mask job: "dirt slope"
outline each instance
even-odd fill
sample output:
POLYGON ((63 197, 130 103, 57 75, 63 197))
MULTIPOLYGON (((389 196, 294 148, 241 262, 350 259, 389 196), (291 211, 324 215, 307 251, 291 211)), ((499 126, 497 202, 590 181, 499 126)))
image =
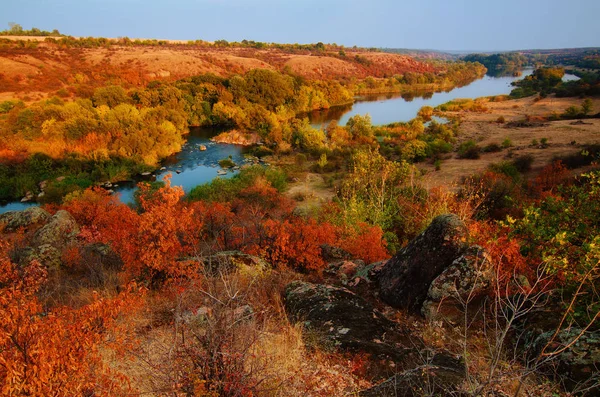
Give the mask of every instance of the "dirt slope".
POLYGON ((334 52, 328 53, 295 50, 285 51, 273 48, 265 49, 243 48, 220 48, 212 46, 183 45, 179 43, 152 46, 134 45, 123 46, 115 44, 104 47, 67 47, 52 43, 31 41, 10 41, 2 39, 0 46, 0 100, 15 97, 33 101, 40 96, 54 95, 57 91, 78 85, 99 86, 110 82, 127 86, 139 86, 156 79, 173 80, 203 73, 212 73, 222 76, 245 72, 254 68, 265 68, 279 70, 286 68, 304 77, 316 79, 343 78, 386 77, 407 72, 435 71, 432 66, 403 55, 354 51, 348 50, 344 57, 334 52))

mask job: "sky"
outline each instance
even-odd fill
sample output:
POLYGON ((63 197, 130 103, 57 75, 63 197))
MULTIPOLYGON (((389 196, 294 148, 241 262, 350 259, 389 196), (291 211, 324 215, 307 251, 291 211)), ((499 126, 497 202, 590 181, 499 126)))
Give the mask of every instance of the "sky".
POLYGON ((495 51, 600 46, 600 0, 504 0, 500 1, 478 0, 263 0, 0 0, 0 29, 8 28, 9 22, 18 23, 26 29, 36 27, 45 30, 57 29, 63 33, 75 36, 149 38, 181 40, 200 39, 210 41, 221 39, 232 41, 248 40, 283 43, 334 43, 351 46, 472 51, 495 51))

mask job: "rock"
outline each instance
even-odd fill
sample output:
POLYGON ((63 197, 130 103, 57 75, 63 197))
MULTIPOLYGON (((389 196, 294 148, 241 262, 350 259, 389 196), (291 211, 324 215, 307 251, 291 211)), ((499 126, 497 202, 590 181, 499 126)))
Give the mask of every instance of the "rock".
POLYGON ((430 361, 410 370, 404 371, 369 389, 362 391, 358 394, 361 397, 390 397, 437 396, 455 395, 457 387, 464 381, 465 365, 463 361, 447 353, 440 353, 434 355, 430 361))
POLYGON ((454 324, 463 319, 464 315, 465 305, 467 310, 471 307, 480 303, 482 297, 488 293, 493 281, 494 275, 489 254, 480 246, 471 246, 465 253, 458 258, 432 282, 429 288, 426 299, 421 309, 422 314, 429 319, 443 318, 454 324))
POLYGON ((329 245, 330 244, 324 244, 320 246, 321 250, 321 256, 325 262, 329 262, 339 260, 348 260, 352 259, 352 255, 348 252, 341 248, 329 245))
POLYGON ((205 270, 212 274, 218 274, 219 271, 229 272, 235 270, 242 270, 251 268, 254 271, 265 271, 273 267, 269 263, 258 257, 246 254, 239 251, 223 251, 211 256, 200 258, 201 262, 204 264, 205 270))
POLYGON ((24 197, 19 201, 24 202, 26 202, 31 201, 34 197, 34 193, 30 191, 27 191, 25 197, 24 197))
POLYGON ((150 176, 151 174, 151 172, 143 172, 139 175, 144 176, 150 176))
POLYGON ((32 246, 37 247, 47 244, 59 249, 64 247, 74 241, 75 237, 79 234, 79 226, 71 214, 64 210, 60 210, 53 216, 52 216, 46 224, 36 232, 32 240, 32 246))
POLYGON ((324 274, 334 276, 335 280, 333 281, 341 281, 342 284, 345 285, 355 277, 355 275, 359 268, 365 266, 364 261, 355 259, 351 261, 347 260, 342 260, 334 262, 329 263, 324 270, 324 274))
POLYGON ((48 184, 48 180, 43 180, 45 181, 41 181, 38 185, 41 191, 45 190, 45 188, 46 188, 48 184))
POLYGON ((377 288, 380 272, 387 261, 380 261, 366 265, 359 265, 354 274, 350 278, 347 284, 347 286, 356 292, 362 295, 367 293, 369 291, 377 288))
POLYGON ((467 249, 466 241, 468 236, 467 226, 454 214, 445 214, 435 218, 424 232, 411 241, 406 247, 401 250, 384 265, 380 273, 379 282, 380 297, 387 303, 395 307, 408 309, 414 312, 420 312, 421 307, 426 298, 431 283, 467 249))
POLYGON ((556 351, 570 344, 569 348, 559 354, 542 369, 560 380, 569 390, 590 388, 584 395, 589 396, 595 396, 600 395, 600 330, 584 332, 581 327, 572 327, 560 331, 552 341, 555 330, 545 332, 538 336, 529 347, 538 356, 547 344, 546 353, 556 351), (570 345, 579 335, 581 335, 576 342, 570 345))
POLYGON ((66 179, 66 177, 64 176, 59 176, 61 177, 58 177, 57 176, 56 181, 60 182, 66 179))
POLYGON ((316 333, 321 343, 327 346, 339 348, 345 350, 360 351, 379 356, 389 357, 395 360, 404 361, 412 361, 408 358, 416 354, 415 347, 422 346, 422 342, 419 338, 411 336, 408 331, 399 329, 397 324, 388 319, 378 311, 368 302, 347 289, 296 281, 288 285, 285 290, 284 303, 288 314, 292 322, 302 322, 309 331, 316 333))
POLYGON ((36 224, 45 223, 52 217, 49 213, 43 209, 37 206, 33 206, 21 211, 11 211, 0 215, 0 224, 4 224, 6 231, 14 231, 22 227, 27 227, 36 224))
POLYGON ((200 145, 199 148, 200 151, 206 151, 207 149, 208 148, 204 145, 200 145))
POLYGON ((39 263, 49 269, 58 269, 61 264, 61 254, 59 250, 51 245, 47 244, 43 244, 37 247, 23 247, 10 254, 13 261, 21 266, 26 266, 36 259, 39 263))
POLYGON ((254 311, 253 309, 250 305, 246 304, 233 309, 233 317, 234 321, 248 321, 253 319, 254 317, 254 311))
POLYGON ((32 255, 28 258, 28 262, 31 262, 31 260, 37 260, 48 269, 56 269, 60 268, 62 262, 61 259, 61 252, 56 247, 49 244, 42 244, 36 248, 32 255))
POLYGON ((200 307, 194 310, 189 310, 182 313, 179 319, 181 321, 184 323, 196 326, 202 326, 206 324, 212 315, 212 308, 208 307, 200 307))

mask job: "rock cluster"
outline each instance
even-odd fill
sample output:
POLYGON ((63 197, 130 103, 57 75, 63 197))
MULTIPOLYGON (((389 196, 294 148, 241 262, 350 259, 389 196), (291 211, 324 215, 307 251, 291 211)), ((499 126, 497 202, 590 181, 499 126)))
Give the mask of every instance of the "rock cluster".
POLYGON ((14 253, 13 258, 17 263, 24 264, 37 260, 43 265, 49 268, 55 268, 61 265, 61 251, 74 242, 80 230, 79 226, 73 217, 67 211, 59 210, 53 215, 38 207, 31 207, 23 211, 18 211, 8 212, 0 216, 0 224, 4 224, 5 231, 15 231, 20 228, 36 230, 30 240, 30 245, 19 249, 14 253))

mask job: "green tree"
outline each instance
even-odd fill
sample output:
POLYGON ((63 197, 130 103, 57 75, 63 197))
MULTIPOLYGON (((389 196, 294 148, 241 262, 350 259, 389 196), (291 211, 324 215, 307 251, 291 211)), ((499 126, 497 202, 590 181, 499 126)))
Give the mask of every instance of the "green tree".
POLYGON ((113 108, 120 104, 129 102, 129 98, 124 88, 120 86, 112 85, 114 86, 101 87, 96 89, 92 98, 93 102, 95 106, 105 105, 113 108))
POLYGON ((591 99, 589 98, 587 98, 583 101, 582 106, 582 111, 584 115, 585 115, 589 114, 592 110, 593 106, 593 103, 591 99))

